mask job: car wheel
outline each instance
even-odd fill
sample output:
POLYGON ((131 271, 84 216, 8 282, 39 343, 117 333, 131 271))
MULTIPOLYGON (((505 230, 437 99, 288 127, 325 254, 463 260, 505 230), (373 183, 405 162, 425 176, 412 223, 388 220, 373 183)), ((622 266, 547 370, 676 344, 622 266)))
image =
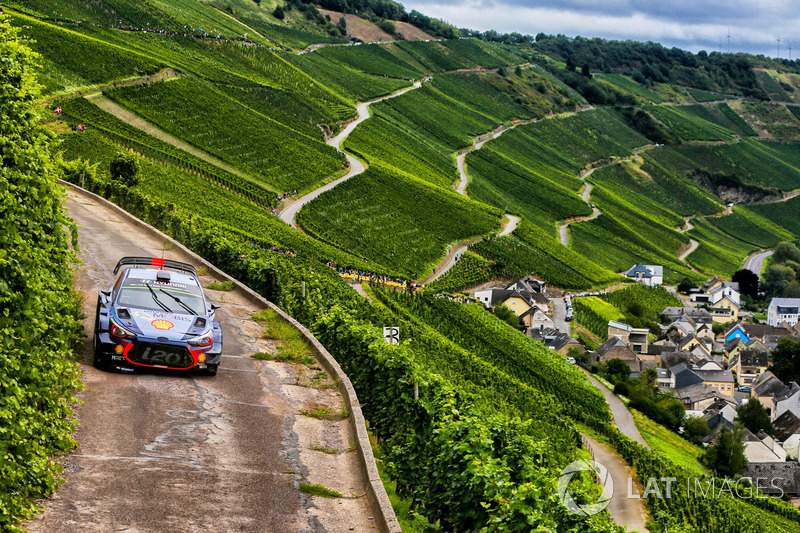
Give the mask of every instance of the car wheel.
POLYGON ((212 364, 208 365, 205 371, 205 374, 211 376, 215 376, 217 373, 219 364, 215 364, 211 365, 212 364))
POLYGON ((102 353, 99 349, 99 345, 96 335, 95 337, 95 343, 93 361, 93 366, 101 370, 107 370, 108 367, 108 363, 102 353))

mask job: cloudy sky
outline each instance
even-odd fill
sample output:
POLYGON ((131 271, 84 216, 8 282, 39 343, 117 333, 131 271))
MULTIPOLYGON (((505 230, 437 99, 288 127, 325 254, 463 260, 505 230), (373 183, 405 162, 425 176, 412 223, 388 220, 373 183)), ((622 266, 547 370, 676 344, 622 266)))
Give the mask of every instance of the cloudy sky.
POLYGON ((800 58, 800 2, 795 0, 496 0, 400 0, 408 11, 415 9, 427 15, 444 20, 456 26, 482 30, 494 29, 502 33, 515 32, 534 35, 540 32, 572 36, 597 37, 659 42, 669 47, 674 46, 694 52, 702 50, 728 52, 728 33, 730 32, 730 52, 740 51, 776 57, 780 45, 780 57, 787 58, 791 52, 791 59, 800 58))

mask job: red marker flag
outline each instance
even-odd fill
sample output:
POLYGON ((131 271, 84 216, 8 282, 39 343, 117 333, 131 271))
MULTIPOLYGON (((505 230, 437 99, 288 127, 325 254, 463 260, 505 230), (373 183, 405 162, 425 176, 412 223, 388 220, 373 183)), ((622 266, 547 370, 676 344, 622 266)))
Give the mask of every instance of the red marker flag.
POLYGON ((60 106, 56 108, 55 111, 56 114, 60 114, 62 112, 62 108, 60 106))

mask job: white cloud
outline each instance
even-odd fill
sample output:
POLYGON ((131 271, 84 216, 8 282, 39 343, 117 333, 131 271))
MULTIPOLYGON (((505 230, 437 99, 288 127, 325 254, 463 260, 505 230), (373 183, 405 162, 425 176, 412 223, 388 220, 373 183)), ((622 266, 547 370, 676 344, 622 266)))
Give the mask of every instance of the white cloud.
POLYGON ((782 57, 786 57, 788 44, 795 42, 800 54, 800 6, 788 0, 769 1, 765 0, 715 0, 699 3, 695 0, 678 0, 659 2, 639 0, 562 0, 548 7, 548 0, 538 2, 532 7, 530 0, 507 0, 503 3, 492 0, 440 0, 435 3, 413 1, 403 3, 408 10, 415 9, 429 16, 442 19, 454 25, 483 31, 494 29, 502 33, 509 32, 559 34, 659 42, 669 47, 675 46, 697 52, 701 49, 717 50, 722 42, 723 51, 727 50, 727 37, 729 30, 731 51, 743 51, 774 56, 777 52, 777 37, 781 37, 782 57))

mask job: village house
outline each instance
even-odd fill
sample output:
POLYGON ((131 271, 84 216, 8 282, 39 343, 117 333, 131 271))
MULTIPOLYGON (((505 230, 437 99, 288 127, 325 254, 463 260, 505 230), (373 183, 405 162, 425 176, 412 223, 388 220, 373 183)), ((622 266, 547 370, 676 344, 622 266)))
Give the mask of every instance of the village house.
POLYGON ((772 419, 775 420, 781 415, 786 412, 791 412, 796 415, 800 416, 800 386, 794 382, 790 382, 786 390, 782 392, 782 394, 773 396, 772 401, 773 406, 772 413, 772 419))
POLYGON ((771 415, 773 411, 773 398, 783 396, 789 389, 785 384, 774 375, 771 371, 767 370, 758 377, 752 384, 751 401, 756 400, 760 402, 767 410, 771 415))
POLYGON ((497 287, 475 292, 474 297, 487 308, 491 309, 499 305, 503 305, 511 309, 520 319, 520 323, 528 328, 554 328, 554 322, 549 312, 550 301, 541 291, 545 287, 544 283, 536 278, 529 277, 517 281, 505 287, 497 287))
POLYGON ((663 284, 663 266, 657 265, 645 265, 638 263, 629 269, 623 274, 627 277, 647 286, 656 287, 663 284))
POLYGON ((787 458, 797 462, 800 454, 800 418, 792 412, 787 410, 772 422, 775 429, 775 440, 780 443, 786 452, 787 458))
POLYGON ((541 341, 549 348, 562 356, 567 356, 571 348, 576 349, 582 353, 586 353, 586 349, 582 344, 567 333, 559 332, 556 328, 537 328, 529 330, 528 334, 535 340, 541 341))
POLYGON ((635 328, 627 324, 611 320, 613 321, 609 321, 607 330, 609 339, 614 336, 618 337, 625 343, 629 345, 631 350, 636 353, 647 353, 649 342, 649 330, 646 328, 635 328))
POLYGON ((728 359, 728 369, 735 373, 738 379, 739 385, 750 385, 762 374, 766 371, 769 365, 769 354, 765 351, 755 349, 746 348, 736 351, 732 358, 728 359))
POLYGON ((800 314, 800 298, 773 298, 770 302, 767 311, 767 321, 768 325, 775 327, 785 324, 792 326, 798 325, 798 317, 800 314))
POLYGON ((641 371, 643 367, 641 358, 631 349, 630 344, 625 341, 621 338, 617 336, 610 336, 609 339, 599 346, 595 351, 598 362, 606 362, 612 359, 621 359, 629 366, 632 373, 637 373, 641 371))
POLYGON ((753 463, 785 462, 787 455, 786 450, 765 432, 761 429, 757 434, 747 431, 744 443, 744 453, 748 462, 753 463))
POLYGON ((735 282, 727 282, 723 281, 718 278, 714 278, 706 283, 697 291, 691 294, 690 300, 698 305, 705 305, 711 308, 712 317, 715 322, 724 323, 738 320, 740 301, 739 285, 735 282))

